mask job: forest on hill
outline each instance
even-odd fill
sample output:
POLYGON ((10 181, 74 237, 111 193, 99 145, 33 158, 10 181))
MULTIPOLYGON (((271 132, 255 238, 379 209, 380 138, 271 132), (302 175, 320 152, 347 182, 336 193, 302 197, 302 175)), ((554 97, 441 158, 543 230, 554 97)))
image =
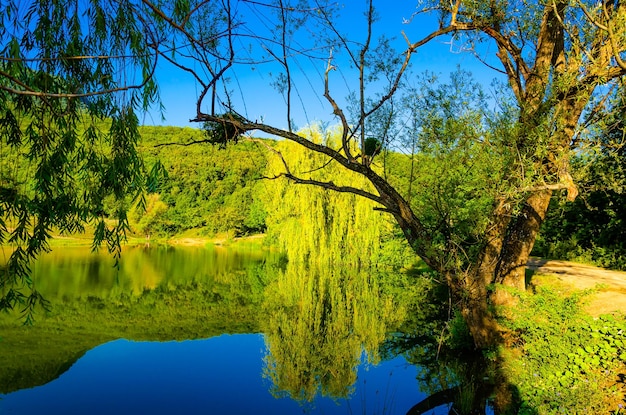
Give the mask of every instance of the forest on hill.
MULTIPOLYGON (((288 146, 298 171, 305 172, 324 167, 324 177, 330 181, 347 175, 332 165, 324 166, 322 158, 309 155, 287 142, 247 140, 222 146, 204 143, 204 131, 191 128, 142 126, 140 150, 148 167, 160 162, 163 171, 153 192, 146 197, 145 209, 135 205, 129 214, 132 235, 168 238, 188 232, 209 238, 219 234, 235 237, 267 233, 267 243, 291 252, 293 259, 308 259, 314 249, 318 257, 333 259, 341 255, 358 263, 368 263, 375 257, 377 263, 391 264, 396 260, 405 265, 412 255, 399 230, 385 214, 374 210, 374 204, 356 196, 323 191, 314 187, 289 183, 285 178, 274 178, 272 170, 278 168, 278 159, 267 147, 288 146)), ((620 189, 621 175, 625 166, 622 150, 602 162, 579 160, 590 165, 586 190, 574 203, 566 202, 562 194, 555 194, 550 211, 534 250, 534 255, 579 261, 616 269, 626 269, 625 247, 626 232, 622 219, 626 216, 626 196, 620 189), (609 169, 614 177, 609 181, 606 176, 609 169)), ((378 157, 379 168, 384 163, 391 180, 400 188, 408 186, 409 156, 389 152, 378 157), (406 175, 397 174, 404 170, 406 175)), ((355 176, 348 180, 363 180, 355 176)))
POLYGON ((189 144, 204 139, 204 133, 199 129, 171 127, 144 127, 140 129, 142 140, 140 150, 143 154, 146 165, 151 166, 158 162, 163 168, 164 174, 158 178, 155 192, 147 197, 145 211, 136 207, 130 215, 133 232, 158 236, 172 236, 191 229, 197 230, 200 235, 211 236, 228 231, 233 237, 265 232, 266 211, 260 199, 266 183, 261 180, 267 164, 267 154, 253 141, 222 147, 206 144, 189 144))

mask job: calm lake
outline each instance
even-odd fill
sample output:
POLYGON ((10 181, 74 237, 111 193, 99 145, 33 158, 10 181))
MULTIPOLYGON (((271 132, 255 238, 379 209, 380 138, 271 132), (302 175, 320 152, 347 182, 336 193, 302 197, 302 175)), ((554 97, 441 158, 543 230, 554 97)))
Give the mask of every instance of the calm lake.
MULTIPOLYGON (((89 248, 58 248, 42 257, 33 267, 35 286, 51 303, 50 311, 39 310, 34 327, 22 327, 14 314, 0 317, 0 414, 369 414, 406 414, 415 404, 422 403, 413 413, 444 414, 453 413, 462 393, 459 387, 472 369, 450 368, 440 363, 431 344, 419 344, 415 326, 427 331, 426 312, 415 283, 402 273, 389 271, 305 268, 288 262, 281 255, 252 248, 190 247, 136 247, 126 249, 117 269, 110 255, 90 253, 89 248), (421 402, 431 394, 432 398, 429 404, 421 402), (459 393, 443 394, 448 389, 459 393)), ((477 396, 482 413, 491 413, 486 398, 477 396)))

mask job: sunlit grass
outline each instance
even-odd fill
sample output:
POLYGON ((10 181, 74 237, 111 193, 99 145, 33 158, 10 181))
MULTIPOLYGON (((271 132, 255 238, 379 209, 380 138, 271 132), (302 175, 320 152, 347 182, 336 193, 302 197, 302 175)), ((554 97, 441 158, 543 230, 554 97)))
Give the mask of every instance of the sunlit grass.
POLYGON ((626 395, 625 385, 618 380, 626 371, 626 316, 618 314, 594 318, 584 311, 584 303, 594 291, 576 291, 555 282, 548 277, 537 276, 544 283, 535 288, 535 292, 518 293, 519 303, 509 311, 503 323, 517 338, 515 344, 501 350, 503 364, 501 369, 510 384, 518 390, 521 407, 519 414, 608 413, 620 404, 626 395))

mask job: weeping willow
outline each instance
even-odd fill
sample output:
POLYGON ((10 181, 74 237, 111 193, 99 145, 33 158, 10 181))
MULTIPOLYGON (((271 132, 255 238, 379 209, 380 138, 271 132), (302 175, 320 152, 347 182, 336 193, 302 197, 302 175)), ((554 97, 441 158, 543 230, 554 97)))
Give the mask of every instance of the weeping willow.
MULTIPOLYGON (((383 242, 392 238, 394 225, 385 214, 375 210, 376 203, 352 194, 333 192, 315 186, 295 184, 279 176, 264 194, 264 201, 268 214, 266 219, 268 238, 285 251, 290 261, 330 265, 357 266, 368 266, 377 265, 380 259, 385 256, 383 242)), ((345 170, 335 162, 322 155, 309 151, 291 142, 284 141, 276 143, 276 150, 284 154, 289 154, 289 167, 295 176, 343 185, 348 185, 372 191, 371 184, 361 176, 345 170)), ((340 148, 340 133, 335 130, 322 131, 319 127, 311 127, 299 133, 316 142, 340 148)), ((277 177, 285 169, 279 157, 270 157, 267 169, 267 177, 277 177)), ((413 258, 407 245, 407 256, 413 258)))

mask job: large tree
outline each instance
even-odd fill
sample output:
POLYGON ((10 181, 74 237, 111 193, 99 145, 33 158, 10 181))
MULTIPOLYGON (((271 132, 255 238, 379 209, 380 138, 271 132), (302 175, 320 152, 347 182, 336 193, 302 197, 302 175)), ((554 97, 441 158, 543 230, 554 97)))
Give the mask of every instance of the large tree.
MULTIPOLYGON (((421 2, 412 19, 428 12, 434 29, 416 41, 405 36, 405 50, 395 55, 387 37, 374 41, 377 15, 372 1, 362 3, 365 12, 361 31, 352 37, 344 34, 333 3, 278 1, 268 5, 255 2, 225 2, 223 28, 215 33, 227 33, 223 40, 207 47, 193 29, 194 7, 183 20, 168 20, 171 30, 186 37, 190 44, 212 59, 201 59, 207 78, 181 61, 176 62, 194 73, 203 87, 197 101, 194 121, 208 123, 214 138, 228 140, 255 129, 297 143, 366 178, 372 186, 366 189, 314 179, 309 173, 299 175, 289 169, 288 154, 281 154, 285 166, 281 175, 298 184, 318 185, 331 191, 355 193, 379 203, 381 210, 393 216, 416 253, 443 277, 457 300, 478 347, 498 342, 499 331, 489 305, 506 303, 509 296, 503 286, 524 289, 526 263, 554 191, 565 191, 569 200, 576 199, 577 189, 569 159, 595 136, 589 128, 599 110, 609 106, 615 87, 626 73, 626 6, 623 2, 545 1, 534 2, 460 1, 446 2, 421 2), (393 185, 374 165, 367 144, 373 136, 386 148, 408 137, 392 125, 403 85, 411 84, 408 67, 418 50, 443 37, 505 76, 514 106, 501 109, 510 124, 492 123, 487 141, 486 132, 475 131, 475 140, 507 160, 484 187, 492 197, 489 208, 480 210, 484 217, 471 233, 451 219, 449 209, 425 209, 411 201, 415 198, 393 185), (280 70, 275 83, 285 100, 285 129, 247 118, 244 107, 236 107, 231 96, 218 93, 216 87, 226 75, 244 63, 259 68, 261 58, 253 49, 235 46, 252 34, 264 52, 263 59, 273 60, 280 70), (303 54, 324 69, 318 93, 324 97, 343 133, 340 146, 311 140, 291 128, 292 112, 304 86, 297 82, 303 54), (246 27, 247 21, 234 11, 251 4, 270 20, 272 30, 266 37, 246 27), (351 98, 345 106, 332 88, 338 56, 346 58, 353 71, 344 75, 351 98), (316 43, 305 43, 299 35, 303 29, 316 43), (222 116, 216 105, 222 103, 222 116)), ((440 127, 425 128, 424 120, 408 133, 419 132, 423 138, 458 132, 460 127, 450 130, 448 121, 467 116, 462 99, 456 99, 458 113, 433 114, 440 127)), ((447 101, 417 92, 409 97, 416 105, 416 112, 447 101)), ((456 158, 457 163, 476 164, 476 157, 456 158)), ((448 191, 455 192, 463 189, 448 180, 448 191)), ((450 151, 458 150, 459 145, 447 146, 450 151)), ((172 15, 155 5, 162 15, 172 15)), ((467 195, 469 203, 478 196, 467 195)), ((360 15, 349 10, 350 18, 360 15)), ((450 140, 457 142, 463 133, 450 140)))
MULTIPOLYGON (((146 68, 145 59, 163 59, 194 78, 199 88, 195 108, 189 108, 192 120, 204 124, 210 141, 229 141, 255 131, 290 140, 365 178, 370 185, 362 187, 336 181, 317 180, 311 172, 298 173, 289 168, 289 154, 279 154, 285 168, 278 175, 299 184, 320 186, 330 191, 349 192, 371 199, 394 218, 418 256, 441 275, 451 289, 478 347, 497 343, 500 333, 489 305, 507 302, 506 286, 523 289, 525 265, 554 191, 565 191, 570 200, 578 195, 570 158, 595 136, 589 128, 599 110, 611 105, 612 88, 626 75, 626 5, 619 1, 421 1, 406 19, 408 25, 432 25, 432 30, 415 40, 403 33, 403 52, 393 52, 397 43, 378 28, 374 1, 359 2, 360 11, 325 1, 179 0, 175 2, 139 0, 131 2, 91 2, 95 11, 104 4, 129 8, 121 21, 129 31, 108 32, 94 26, 95 39, 121 47, 119 55, 133 55, 146 68), (495 115, 482 115, 474 97, 468 109, 461 93, 446 98, 435 92, 422 94, 408 68, 418 53, 428 53, 431 44, 441 38, 476 58, 505 79, 512 102, 495 115), (470 204, 480 205, 480 218, 457 218, 453 208, 462 207, 458 196, 455 203, 437 203, 435 209, 418 196, 427 189, 413 184, 419 178, 410 174, 408 186, 393 185, 378 161, 388 159, 378 152, 398 147, 411 148, 410 165, 452 161, 466 168, 453 171, 459 181, 446 176, 428 183, 450 194, 463 193, 470 204), (316 92, 333 116, 327 121, 341 126, 340 144, 312 140, 296 132, 291 122, 301 102, 310 99, 305 90, 316 92), (246 98, 256 94, 252 88, 238 88, 242 69, 264 73, 284 99, 283 120, 267 122, 247 110, 246 98), (475 182, 465 187, 467 173, 485 154, 506 159, 481 189, 475 182), (427 112, 436 104, 443 104, 439 111, 427 112), (362 23, 357 32, 353 22, 360 19, 362 23), (317 75, 306 70, 311 67, 319 68, 317 75), (477 120, 477 128, 470 130, 472 120, 477 120)), ((29 60, 20 50, 48 50, 55 40, 51 33, 59 27, 41 28, 43 36, 17 36, 3 45, 4 66, 29 60)), ((28 96, 33 88, 41 99, 58 99, 52 91, 31 87, 33 72, 25 70, 20 74, 3 70, 0 86, 12 97, 28 96)), ((86 51, 54 50, 37 58, 42 62, 59 58, 57 62, 85 62, 86 51)), ((37 69, 52 80, 71 78, 72 71, 37 69)), ((85 26, 68 18, 62 27, 68 35, 85 26)), ((30 33, 34 21, 28 13, 22 32, 30 33)), ((77 84, 56 86, 77 96, 77 84)), ((50 2, 52 10, 78 2, 50 2)), ((18 14, 4 12, 3 22, 14 21, 18 14)), ((98 89, 108 94, 115 86, 98 89)), ((142 72, 149 80, 150 70, 142 72)))

